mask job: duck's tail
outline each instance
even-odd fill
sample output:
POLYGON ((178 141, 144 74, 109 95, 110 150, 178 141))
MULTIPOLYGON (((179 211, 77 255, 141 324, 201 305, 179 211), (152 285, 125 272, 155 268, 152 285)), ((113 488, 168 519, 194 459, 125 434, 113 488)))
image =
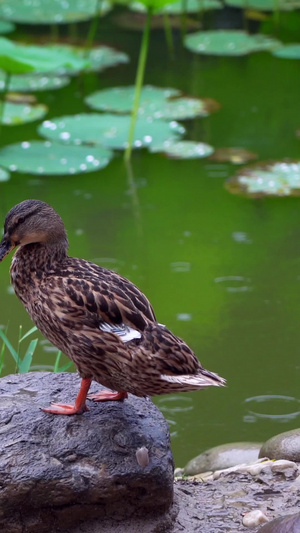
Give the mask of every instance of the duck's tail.
POLYGON ((180 385, 184 386, 186 385, 189 390, 204 388, 211 386, 226 386, 226 380, 217 374, 202 368, 198 373, 194 374, 188 374, 172 375, 162 374, 161 379, 170 383, 177 383, 180 385))

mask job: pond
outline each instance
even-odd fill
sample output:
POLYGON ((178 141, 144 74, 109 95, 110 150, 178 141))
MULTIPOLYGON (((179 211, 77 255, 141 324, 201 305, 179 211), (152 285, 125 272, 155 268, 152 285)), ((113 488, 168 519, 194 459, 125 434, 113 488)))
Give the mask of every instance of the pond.
MULTIPOLYGON (((300 415, 299 383, 300 371, 300 330, 297 319, 300 308, 300 199, 291 197, 253 199, 230 193, 224 186, 226 180, 235 174, 238 165, 206 158, 186 160, 171 158, 142 149, 133 151, 131 173, 127 172, 121 152, 117 153, 108 166, 95 172, 66 176, 41 176, 14 172, 9 180, 1 183, 0 206, 1 220, 12 206, 26 198, 37 198, 52 204, 66 223, 70 244, 70 255, 85 258, 118 272, 138 285, 152 302, 159 320, 191 346, 204 366, 227 379, 227 387, 153 398, 169 422, 176 465, 181 467, 192 457, 210 447, 232 441, 263 441, 277 433, 298 427, 300 415)), ((186 138, 219 147, 241 147, 256 154, 259 161, 299 158, 299 89, 300 79, 299 60, 282 59, 264 51, 235 58, 196 54, 182 46, 180 30, 174 30, 174 58, 170 56, 162 28, 152 32, 144 83, 162 87, 173 87, 196 97, 215 99, 222 107, 209 116, 182 122, 187 130, 186 138)), ((38 100, 50 107, 46 119, 89 111, 83 99, 98 89, 134 84, 141 32, 118 26, 116 20, 125 10, 116 9, 102 19, 98 31, 98 40, 128 54, 131 61, 98 73, 91 73, 73 78, 70 84, 58 90, 39 93, 38 100)), ((8 329, 8 337, 16 346, 19 324, 26 332, 32 325, 22 305, 13 294, 9 284, 9 257, 0 267, 0 326, 8 329)), ((2 126, 2 145, 39 138, 36 122, 18 126, 2 126)), ((50 345, 41 338, 33 359, 33 368, 52 368, 56 355, 50 345)), ((299 21, 298 13, 282 14, 275 36, 286 42, 295 41, 294 16, 299 21)), ((212 28, 235 24, 237 10, 226 12, 210 12, 204 19, 204 24, 212 28)), ((18 36, 42 35, 45 29, 20 26, 18 36)), ((14 363, 7 352, 3 374, 14 372, 14 363)), ((264 23, 269 32, 275 32, 273 21, 264 23)), ((78 27, 86 35, 85 22, 78 27)))

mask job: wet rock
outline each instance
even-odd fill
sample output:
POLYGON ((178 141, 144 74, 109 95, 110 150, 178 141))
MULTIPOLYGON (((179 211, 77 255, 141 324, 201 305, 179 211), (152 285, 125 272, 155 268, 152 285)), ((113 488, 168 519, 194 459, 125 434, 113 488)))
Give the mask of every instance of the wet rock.
POLYGON ((259 457, 267 457, 271 459, 285 459, 298 462, 300 461, 300 429, 297 429, 281 433, 271 438, 263 444, 259 453, 259 457))
POLYGON ((240 464, 254 461, 258 458, 258 454, 261 447, 261 443, 251 442, 238 442, 234 443, 230 443, 214 447, 204 452, 191 460, 183 469, 185 475, 195 475, 202 472, 219 470, 231 467, 240 464))
MULTIPOLYGON (((39 411, 40 407, 48 406, 52 402, 73 402, 79 388, 79 378, 74 374, 31 373, 8 376, 0 380, 0 531, 7 533, 47 533, 54 531, 57 526, 64 531, 83 520, 99 517, 123 519, 133 516, 162 513, 171 506, 173 495, 173 462, 170 450, 169 433, 166 421, 152 402, 132 396, 123 402, 89 403, 90 411, 82 415, 68 416, 53 415, 39 411)), ((95 383, 91 392, 99 390, 99 386, 95 383)))
POLYGON ((299 533, 300 529, 300 512, 295 514, 278 518, 260 528, 257 533, 299 533))

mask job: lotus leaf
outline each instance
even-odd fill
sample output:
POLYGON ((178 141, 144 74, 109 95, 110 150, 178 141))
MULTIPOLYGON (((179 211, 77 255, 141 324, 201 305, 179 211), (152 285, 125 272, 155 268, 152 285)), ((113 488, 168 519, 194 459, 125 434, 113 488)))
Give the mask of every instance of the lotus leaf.
POLYGON ((274 196, 300 196, 300 161, 279 161, 277 162, 268 162, 253 166, 245 167, 238 172, 235 176, 226 181, 226 188, 233 193, 251 197, 274 196))
POLYGON ((225 0, 225 3, 233 7, 243 8, 257 10, 266 11, 281 10, 285 10, 287 11, 296 9, 300 7, 300 0, 275 0, 277 1, 271 0, 225 0))
POLYGON ((193 159, 207 157, 213 153, 214 149, 213 147, 207 144, 199 142, 182 140, 184 141, 172 142, 166 141, 160 145, 154 145, 150 149, 151 152, 162 152, 166 153, 169 157, 181 159, 193 159))
POLYGON ((15 25, 12 23, 7 21, 1 20, 0 21, 0 34, 6 34, 11 32, 15 30, 15 25))
MULTIPOLYGON (((86 62, 86 66, 85 71, 101 71, 106 68, 129 62, 129 57, 126 53, 115 50, 107 46, 99 46, 88 50, 83 47, 67 45, 68 44, 53 44, 48 47, 55 52, 61 54, 68 53, 78 58, 78 60, 86 62)), ((77 68, 76 65, 66 65, 60 70, 59 74, 76 74, 80 68, 77 68)))
POLYGON ((0 37, 0 68, 6 72, 12 74, 18 74, 30 72, 48 72, 59 68, 66 67, 81 70, 86 67, 88 63, 86 59, 82 59, 72 53, 72 51, 66 49, 58 51, 46 46, 29 46, 15 43, 3 37, 0 37))
MULTIPOLYGON (((19 0, 1 0, 0 5, 0 17, 4 19, 20 23, 31 24, 50 24, 69 23, 79 21, 88 20, 96 15, 98 0, 19 0)), ((109 10, 109 5, 106 0, 102 0, 98 10, 102 13, 109 10)))
POLYGON ((104 167, 108 164, 112 157, 111 151, 101 147, 93 147, 65 145, 46 141, 35 141, 24 142, 6 146, 0 150, 0 164, 12 171, 41 175, 70 175, 95 171, 104 167))
MULTIPOLYGON (((142 88, 139 109, 139 116, 144 117, 151 117, 155 119, 173 120, 177 120, 193 118, 197 116, 206 116, 214 109, 218 108, 218 104, 211 100, 203 100, 192 97, 182 97, 180 91, 176 89, 153 87, 155 86, 146 86, 142 88)), ((133 105, 135 88, 132 85, 127 87, 116 87, 95 92, 85 99, 86 103, 95 110, 123 113, 129 113, 132 109, 133 105)))
POLYGON ((300 46, 299 42, 294 44, 288 44, 278 48, 272 52, 273 55, 277 57, 291 59, 300 59, 300 46))
POLYGON ((10 178, 10 173, 6 170, 0 167, 0 182, 8 181, 10 178))
MULTIPOLYGON (((70 82, 70 78, 66 76, 58 76, 54 74, 29 74, 25 75, 15 75, 10 77, 8 89, 10 91, 25 92, 49 90, 59 89, 65 86, 70 82)), ((0 71, 0 91, 7 90, 5 86, 5 73, 0 71)))
MULTIPOLYGON (((128 133, 130 121, 130 116, 121 116, 110 114, 79 114, 74 116, 65 116, 52 119, 43 122, 39 129, 40 134, 52 140, 79 145, 83 143, 102 145, 112 148, 119 149, 125 149, 127 146, 128 133)), ((175 121, 169 122, 155 120, 148 118, 141 118, 137 119, 134 140, 134 148, 148 147, 153 143, 157 144, 165 141, 178 140, 185 131, 183 127, 175 121)))
MULTIPOLYGON (((169 3, 162 8, 158 10, 156 10, 156 14, 160 14, 167 13, 172 15, 176 15, 184 13, 197 13, 203 11, 222 8, 222 3, 218 0, 188 0, 187 2, 183 2, 180 0, 173 3, 169 3)), ((144 12, 146 11, 145 4, 138 2, 132 2, 129 8, 135 11, 144 12)))
POLYGON ((30 122, 43 118, 48 111, 48 107, 43 104, 30 105, 26 103, 4 102, 4 112, 2 118, 2 123, 6 125, 17 125, 25 123, 30 122))
POLYGON ((250 35, 243 31, 237 30, 216 30, 214 31, 202 31, 187 35, 185 39, 185 46, 190 50, 197 53, 226 56, 239 56, 258 51, 270 51, 281 45, 280 41, 264 35, 250 35))

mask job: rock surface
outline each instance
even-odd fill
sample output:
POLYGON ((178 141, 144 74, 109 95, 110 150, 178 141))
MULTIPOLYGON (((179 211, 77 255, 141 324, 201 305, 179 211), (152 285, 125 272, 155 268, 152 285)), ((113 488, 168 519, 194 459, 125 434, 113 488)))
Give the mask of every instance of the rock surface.
MULTIPOLYGON (((82 415, 68 416, 51 415, 40 411, 39 407, 47 407, 51 402, 72 403, 77 395, 80 379, 74 374, 30 373, 8 376, 0 380, 0 531, 7 533, 48 533, 57 529, 64 531, 81 521, 99 517, 120 520, 133 516, 161 513, 170 507, 173 497, 173 460, 171 455, 167 423, 152 402, 132 396, 123 402, 89 403, 90 411, 82 415), (139 464, 136 453, 138 448, 147 448, 149 464, 139 464)), ((95 382, 90 392, 96 391, 100 388, 95 382)))
POLYGON ((289 516, 277 518, 278 519, 273 520, 261 528, 260 528, 258 533, 299 533, 300 529, 300 512, 289 516))
POLYGON ((191 460, 187 463, 182 472, 186 475, 195 475, 202 472, 213 471, 223 469, 243 463, 248 463, 257 459, 261 447, 261 443, 251 442, 235 442, 214 447, 202 453, 191 460))
POLYGON ((288 431, 274 436, 264 443, 260 451, 259 457, 267 457, 271 459, 285 459, 300 462, 300 429, 296 429, 294 430, 288 431))

